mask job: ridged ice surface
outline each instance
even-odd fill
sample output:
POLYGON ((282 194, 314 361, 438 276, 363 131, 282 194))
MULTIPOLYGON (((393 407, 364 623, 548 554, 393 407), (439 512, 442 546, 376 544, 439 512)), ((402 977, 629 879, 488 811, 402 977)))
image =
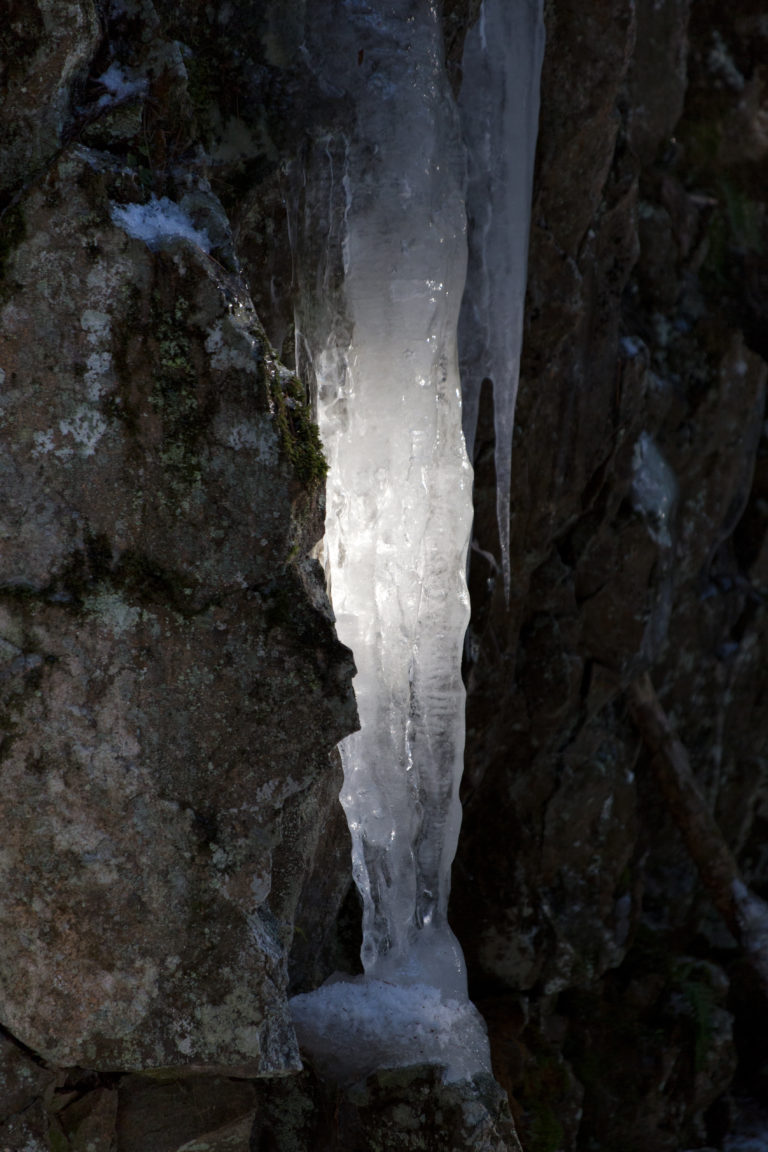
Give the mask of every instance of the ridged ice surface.
POLYGON ((325 305, 297 309, 297 348, 311 363, 318 381, 319 425, 329 461, 325 546, 328 580, 340 638, 353 649, 358 671, 355 684, 362 729, 340 745, 345 774, 342 798, 352 835, 354 876, 363 898, 363 965, 368 976, 399 983, 433 985, 447 995, 466 997, 463 958, 446 920, 450 873, 460 822, 458 794, 464 746, 464 695, 459 658, 469 612, 464 570, 471 515, 471 474, 462 437, 456 334, 466 263, 462 146, 442 60, 437 5, 409 0, 377 5, 347 0, 321 30, 317 53, 309 46, 313 69, 329 92, 346 97, 353 112, 343 142, 317 149, 327 203, 336 203, 343 188, 343 283, 324 292, 325 305))
POLYGON ((467 210, 469 226, 469 253, 466 291, 461 312, 459 339, 464 411, 464 431, 470 456, 473 448, 481 386, 486 377, 493 383, 497 512, 505 593, 509 596, 510 575, 509 548, 511 452, 522 343, 532 191, 539 110, 539 88, 544 49, 543 0, 484 0, 479 20, 467 34, 462 64, 463 78, 459 104, 468 162, 467 210))
POLYGON ((540 0, 485 0, 480 21, 467 37, 460 117, 445 75, 439 15, 436 0, 308 0, 302 57, 318 90, 319 126, 308 142, 289 206, 295 264, 297 367, 317 383, 319 425, 330 466, 324 546, 327 577, 340 638, 354 650, 361 730, 340 745, 344 769, 342 799, 352 835, 354 876, 363 899, 363 981, 338 981, 291 1002, 302 1046, 337 1080, 362 1075, 369 1066, 436 1060, 451 1079, 490 1069, 486 1029, 467 999, 463 957, 446 921, 450 874, 460 823, 458 791, 463 761, 465 700, 459 665, 469 611, 464 572, 472 512, 471 475, 463 438, 457 342, 460 327, 467 438, 473 440, 481 382, 489 376, 494 385, 498 506, 505 586, 509 588, 508 544, 510 455, 519 366, 543 34, 540 0), (469 278, 459 325, 459 312, 467 271, 466 213, 470 217, 469 278))

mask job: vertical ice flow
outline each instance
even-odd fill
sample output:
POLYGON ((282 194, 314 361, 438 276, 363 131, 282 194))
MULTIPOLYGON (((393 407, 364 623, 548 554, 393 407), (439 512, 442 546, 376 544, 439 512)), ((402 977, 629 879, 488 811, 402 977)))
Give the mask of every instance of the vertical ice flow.
POLYGON ((511 454, 522 340, 532 188, 539 109, 539 89, 544 46, 543 0, 484 0, 479 20, 467 34, 462 64, 463 76, 459 105, 468 161, 467 205, 469 252, 466 287, 458 330, 464 411, 464 431, 469 454, 472 458, 481 384, 486 377, 493 383, 497 514, 505 592, 509 598, 510 582, 509 541, 511 454))
POLYGON ((464 745, 464 691, 460 673, 461 646, 469 612, 464 570, 471 517, 471 475, 462 434, 456 335, 466 260, 462 146, 443 65, 437 5, 429 0, 399 0, 382 5, 346 0, 316 32, 320 39, 311 65, 320 83, 354 110, 342 148, 315 149, 328 202, 344 192, 343 279, 334 285, 325 273, 324 302, 298 304, 297 352, 313 369, 318 385, 318 421, 329 461, 325 546, 327 575, 340 638, 354 650, 361 730, 341 743, 345 782, 341 797, 352 833, 354 876, 363 898, 363 962, 367 976, 401 984, 428 983, 448 995, 467 996, 462 955, 446 919, 450 872, 461 822, 458 795, 464 745))

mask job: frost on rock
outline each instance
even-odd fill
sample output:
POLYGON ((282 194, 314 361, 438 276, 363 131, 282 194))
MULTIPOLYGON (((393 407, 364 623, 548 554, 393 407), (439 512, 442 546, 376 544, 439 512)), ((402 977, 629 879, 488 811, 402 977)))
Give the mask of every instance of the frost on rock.
POLYGON ((650 434, 643 432, 636 442, 633 453, 632 502, 636 510, 644 516, 652 539, 661 547, 669 549, 672 543, 671 525, 678 494, 677 478, 650 434))
POLYGON ((97 82, 105 88, 105 93, 99 98, 98 107, 105 107, 114 102, 120 102, 144 95, 148 87, 148 82, 145 77, 132 79, 117 62, 112 62, 107 70, 97 78, 97 82))
POLYGON ((420 984, 405 987, 376 980, 330 983, 314 992, 292 998, 290 1006, 299 1042, 321 1074, 339 1083, 354 1083, 377 1069, 432 1063, 444 1066, 444 1082, 464 1080, 491 1071, 485 1024, 474 1006, 466 999, 444 999, 435 988, 420 984))
POLYGON ((363 898, 363 963, 367 976, 400 984, 425 983, 463 1000, 467 997, 463 956, 446 920, 450 874, 460 823, 458 788, 463 764, 464 694, 459 662, 469 611, 464 575, 471 514, 471 474, 462 437, 456 334, 466 257, 462 145, 443 63, 440 27, 434 5, 400 0, 373 14, 368 4, 351 4, 316 17, 307 48, 319 85, 345 95, 354 113, 334 169, 330 148, 316 150, 316 169, 306 175, 306 187, 322 189, 303 217, 309 239, 297 236, 299 251, 311 249, 316 220, 328 220, 327 205, 339 191, 343 283, 337 291, 316 291, 327 272, 307 256, 303 273, 310 285, 296 307, 297 359, 317 377, 319 426, 330 465, 325 538, 326 568, 339 636, 354 651, 361 730, 340 745, 345 775, 342 797, 352 835, 354 876, 363 898))
POLYGON ((509 547, 511 452, 522 343, 532 191, 539 110, 539 89, 545 37, 542 0, 484 0, 478 22, 468 31, 462 63, 463 78, 459 104, 468 163, 467 205, 469 250, 466 286, 458 328, 464 413, 463 424, 468 453, 472 456, 482 382, 488 378, 493 384, 497 513, 505 593, 509 595, 510 578, 509 547))
POLYGON ((187 239, 208 254, 211 246, 207 231, 196 228, 189 216, 179 206, 166 197, 158 198, 154 194, 146 204, 133 204, 125 205, 111 204, 110 212, 113 222, 122 228, 132 237, 144 241, 152 250, 159 247, 170 239, 177 238, 187 239))

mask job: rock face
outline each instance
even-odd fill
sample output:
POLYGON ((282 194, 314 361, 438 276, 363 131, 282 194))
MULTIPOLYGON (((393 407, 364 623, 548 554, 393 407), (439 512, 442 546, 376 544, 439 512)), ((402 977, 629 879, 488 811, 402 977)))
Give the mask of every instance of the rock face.
POLYGON ((84 67, 109 45, 79 7, 74 16, 46 10, 27 85, 46 114, 34 149, 27 140, 30 118, 17 107, 3 177, 13 195, 4 272, 2 371, 3 496, 0 562, 0 652, 3 692, 0 1020, 18 1039, 52 1064, 106 1070, 182 1065, 245 1065, 253 1075, 281 1074, 301 1067, 284 999, 295 911, 313 859, 296 826, 329 811, 339 784, 328 753, 355 724, 349 653, 336 641, 319 568, 306 555, 321 529, 323 461, 299 382, 275 360, 254 312, 245 282, 232 268, 224 211, 195 167, 164 173, 164 192, 177 180, 201 232, 162 217, 167 198, 154 196, 151 224, 129 236, 113 210, 140 190, 141 178, 124 154, 142 115, 136 102, 153 77, 172 75, 182 98, 178 51, 154 41, 154 65, 112 94, 106 80, 84 88, 84 67), (66 143, 62 107, 71 115, 75 81, 84 104, 76 142, 66 143))
POLYGON ((433 1149, 437 1152, 521 1152, 505 1095, 490 1077, 448 1084, 442 1083, 440 1072, 432 1066, 382 1070, 361 1083, 343 1090, 317 1081, 308 1070, 299 1077, 272 1083, 264 1096, 262 1109, 253 1127, 253 1146, 303 1152, 333 1152, 337 1149, 358 1149, 362 1152, 406 1152, 411 1149, 433 1149))
MULTIPOLYGON (((0 809, 0 1148, 28 1152, 292 1152, 337 1148, 516 1148, 513 1124, 493 1084, 446 1088, 424 1069, 382 1075, 339 1096, 302 1067, 285 1006, 287 991, 313 988, 336 968, 353 969, 359 929, 333 745, 356 724, 349 653, 339 645, 312 548, 322 530, 324 469, 305 385, 293 375, 292 300, 291 226, 308 205, 299 175, 321 151, 332 169, 344 107, 307 70, 299 47, 315 2, 231 4, 12 0, 0 31, 0 473, 0 809)), ((768 898, 767 445, 765 419, 767 335, 765 18, 759 1, 549 0, 523 372, 513 453, 512 595, 507 606, 492 558, 498 554, 490 394, 485 397, 477 439, 464 826, 454 876, 452 916, 526 1152, 584 1148, 652 1152, 721 1145, 733 1110, 727 1092, 764 1093, 768 1010, 753 975, 714 910, 672 820, 625 702, 632 680, 649 670, 746 884, 768 898)), ((463 38, 480 5, 452 0, 443 6, 447 68, 457 90, 463 38)), ((328 216, 306 232, 323 248, 324 290, 335 291, 343 266, 326 233, 343 205, 329 183, 328 216)))
POLYGON ((687 748, 700 786, 748 883, 765 895, 765 799, 768 780, 766 691, 765 344, 765 149, 755 131, 766 105, 759 64, 765 42, 755 5, 688 5, 684 0, 586 5, 555 0, 550 4, 530 266, 525 353, 513 454, 513 590, 508 608, 487 554, 496 554, 492 428, 488 416, 477 442, 467 753, 463 829, 453 887, 454 924, 467 954, 472 986, 491 1025, 500 1077, 517 1102, 521 1141, 530 1148, 676 1149, 718 1143, 728 1119, 723 1096, 739 1059, 738 1091, 762 1091, 753 1072, 766 1057, 758 1026, 765 1003, 745 974, 734 940, 721 925, 671 818, 627 709, 625 690, 646 669, 687 748))

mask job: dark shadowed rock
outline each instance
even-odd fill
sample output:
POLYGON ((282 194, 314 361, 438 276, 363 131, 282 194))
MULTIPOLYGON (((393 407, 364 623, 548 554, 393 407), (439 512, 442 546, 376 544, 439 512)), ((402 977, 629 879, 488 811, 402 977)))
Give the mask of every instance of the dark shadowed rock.
POLYGON ((55 1081, 55 1073, 45 1068, 41 1063, 36 1061, 16 1043, 5 1036, 0 1036, 0 1120, 6 1120, 15 1113, 23 1112, 36 1100, 43 1096, 47 1087, 55 1081))
POLYGON ((83 83, 101 35, 98 10, 93 0, 10 0, 4 11, 3 26, 0 32, 0 82, 3 98, 0 108, 0 133, 3 143, 0 165, 0 191, 6 206, 9 198, 18 193, 29 178, 41 175, 62 144, 69 125, 73 92, 83 83))
POLYGON ((354 1149, 364 1152, 466 1152, 521 1152, 504 1093, 490 1076, 443 1085, 439 1068, 430 1066, 382 1070, 359 1084, 343 1089, 317 1080, 309 1069, 299 1076, 265 1088, 263 1110, 257 1117, 253 1133, 253 1146, 261 1152, 331 1152, 336 1149, 354 1149))
POLYGON ((215 1077, 187 1076, 177 1073, 151 1079, 137 1076, 124 1079, 120 1085, 116 1127, 117 1145, 119 1152, 176 1152, 188 1147, 201 1152, 247 1152, 257 1104, 257 1089, 253 1082, 215 1077))
POLYGON ((513 454, 511 596, 508 608, 490 556, 498 556, 490 401, 482 408, 475 455, 475 539, 470 571, 473 616, 467 653, 468 725, 463 827, 454 874, 453 921, 466 951, 471 982, 489 1022, 497 1074, 510 1093, 523 1140, 536 1147, 673 1148, 715 1143, 717 1097, 726 1090, 740 1051, 744 1078, 765 1058, 763 1007, 753 988, 740 998, 735 943, 713 913, 626 716, 623 689, 646 668, 680 727, 701 787, 750 882, 764 889, 766 764, 765 465, 765 162, 754 131, 764 40, 756 6, 689 5, 681 0, 591 7, 555 0, 546 6, 548 37, 531 248, 524 360, 513 454), (721 965, 734 974, 729 1001, 721 965), (713 968, 690 968, 692 954, 713 968), (638 1007, 621 998, 630 987, 638 1007))

